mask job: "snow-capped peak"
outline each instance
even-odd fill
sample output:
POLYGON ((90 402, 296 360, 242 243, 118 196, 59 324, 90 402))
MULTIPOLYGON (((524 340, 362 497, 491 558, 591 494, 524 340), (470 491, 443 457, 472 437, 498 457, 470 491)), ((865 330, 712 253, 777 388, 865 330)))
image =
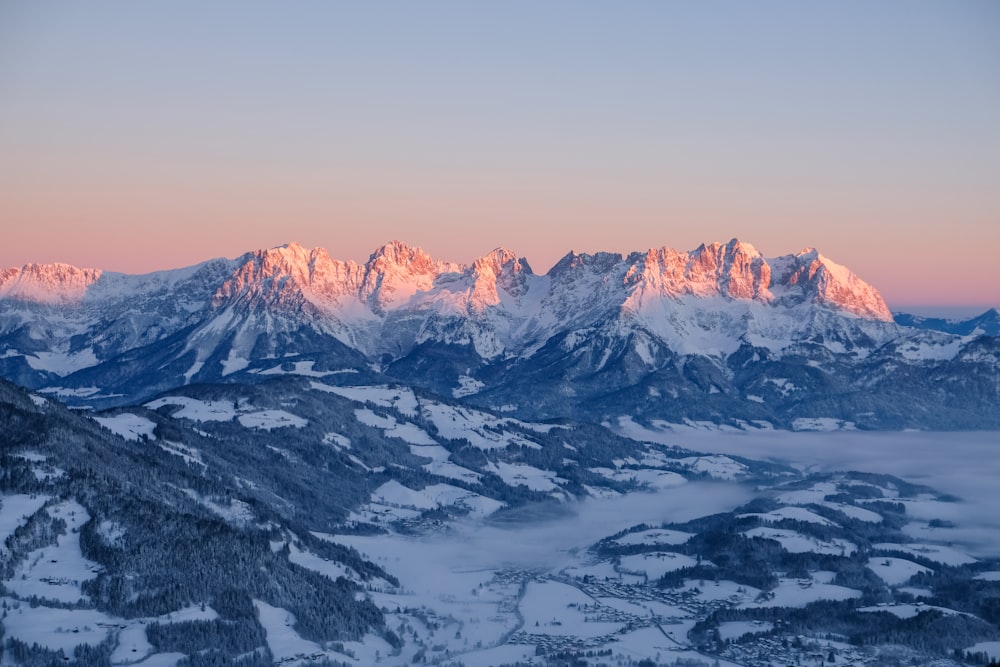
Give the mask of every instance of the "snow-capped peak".
POLYGON ((526 259, 505 248, 497 248, 486 255, 475 260, 470 270, 474 284, 472 296, 472 307, 478 309, 484 306, 500 303, 498 288, 515 298, 522 297, 529 288, 529 281, 534 275, 526 259))
POLYGON ((885 321, 892 321, 891 313, 878 291, 847 268, 825 257, 814 248, 807 248, 794 255, 786 256, 772 261, 782 269, 775 282, 792 291, 796 291, 818 303, 828 305, 861 317, 885 321))
POLYGON ((472 267, 476 271, 482 271, 488 267, 495 275, 499 275, 505 270, 513 272, 527 271, 530 275, 532 271, 526 259, 522 257, 518 257, 515 253, 506 248, 498 247, 486 255, 475 260, 472 267))
POLYGON ((411 247, 399 241, 393 241, 376 250, 370 257, 365 266, 364 277, 360 286, 360 297, 367 302, 375 313, 382 314, 394 307, 401 305, 418 292, 425 292, 431 289, 435 281, 441 274, 451 272, 460 272, 464 267, 458 264, 434 260, 419 247, 411 247))
POLYGON ((100 278, 102 271, 98 269, 83 269, 61 263, 41 264, 29 263, 20 268, 11 268, 0 272, 0 298, 9 298, 30 302, 56 305, 77 303, 82 300, 88 288, 100 278))
POLYGON ((654 284, 664 295, 724 296, 740 299, 770 300, 770 268, 766 261, 752 245, 733 239, 726 244, 718 243, 703 245, 688 253, 682 253, 667 247, 648 251, 641 261, 634 261, 627 277, 631 280, 641 279, 654 284))

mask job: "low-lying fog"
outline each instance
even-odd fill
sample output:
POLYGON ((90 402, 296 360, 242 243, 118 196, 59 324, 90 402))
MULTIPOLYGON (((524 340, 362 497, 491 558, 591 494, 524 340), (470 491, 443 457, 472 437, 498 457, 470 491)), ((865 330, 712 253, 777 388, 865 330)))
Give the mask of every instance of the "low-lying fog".
POLYGON ((557 567, 570 562, 569 551, 584 549, 603 538, 640 523, 657 526, 664 522, 681 522, 702 516, 730 510, 750 500, 753 494, 746 486, 724 482, 697 482, 652 492, 639 492, 616 498, 590 499, 564 506, 566 512, 538 518, 525 511, 523 521, 480 522, 461 524, 449 539, 459 538, 466 549, 466 557, 484 566, 557 567))
POLYGON ((336 536, 336 541, 355 547, 399 578, 405 588, 425 600, 432 600, 441 595, 467 599, 470 590, 491 577, 494 571, 507 568, 553 570, 582 563, 586 558, 585 549, 602 538, 640 523, 659 524, 666 521, 682 521, 738 507, 753 496, 746 486, 728 482, 696 482, 648 493, 640 492, 617 498, 591 499, 563 506, 562 512, 536 512, 531 507, 520 510, 501 522, 472 520, 454 526, 448 532, 417 536, 398 535, 336 536))
POLYGON ((966 547, 976 555, 997 557, 1000 553, 1000 505, 997 501, 997 483, 1000 478, 1000 432, 876 432, 846 431, 825 433, 772 431, 768 432, 702 432, 692 430, 679 432, 644 432, 643 438, 705 452, 738 455, 757 459, 778 461, 806 471, 854 470, 894 475, 911 482, 933 487, 936 491, 957 496, 962 502, 934 505, 935 516, 919 516, 920 508, 912 508, 909 513, 919 519, 939 518, 952 521, 957 527, 939 531, 938 541, 951 540, 966 547))
MULTIPOLYGON (((442 533, 419 536, 342 536, 337 538, 376 558, 407 585, 433 595, 467 593, 487 572, 507 567, 555 569, 584 562, 586 547, 607 536, 640 523, 678 522, 735 508, 751 499, 753 492, 749 486, 733 482, 695 482, 650 493, 637 492, 620 498, 583 500, 555 510, 527 507, 498 520, 470 520, 442 533)), ((906 511, 914 518, 914 539, 950 543, 981 557, 1000 556, 1000 514, 997 510, 996 483, 1000 476, 1000 433, 884 433, 862 432, 811 433, 772 432, 754 433, 645 432, 643 438, 704 452, 738 455, 756 459, 779 461, 805 471, 853 470, 890 474, 961 498, 960 502, 921 502, 909 504, 906 511), (925 521, 935 518, 952 521, 955 527, 927 530, 925 521)))

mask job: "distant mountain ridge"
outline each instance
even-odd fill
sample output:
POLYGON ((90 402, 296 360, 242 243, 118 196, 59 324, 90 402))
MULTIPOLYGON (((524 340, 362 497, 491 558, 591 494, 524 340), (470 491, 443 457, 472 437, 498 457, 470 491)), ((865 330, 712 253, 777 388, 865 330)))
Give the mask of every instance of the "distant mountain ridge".
POLYGON ((992 308, 979 315, 964 319, 952 319, 927 317, 903 313, 894 313, 894 320, 897 324, 922 329, 938 331, 963 336, 978 335, 1000 336, 1000 310, 992 308))
MULTIPOLYGON (((889 321, 891 314, 877 291, 848 270, 811 249, 767 261, 752 245, 733 239, 728 244, 714 243, 683 253, 667 247, 623 255, 615 253, 567 254, 544 276, 534 274, 527 260, 502 247, 467 265, 435 260, 418 248, 394 241, 377 249, 365 264, 332 259, 324 248, 306 249, 296 243, 249 252, 234 260, 213 260, 205 264, 223 262, 231 265, 232 275, 214 296, 216 306, 247 291, 247 296, 264 296, 269 289, 274 297, 282 287, 297 288, 315 305, 336 306, 348 295, 367 305, 375 313, 384 313, 418 291, 428 291, 459 279, 472 284, 467 302, 474 310, 500 303, 498 288, 514 297, 525 279, 557 278, 595 269, 620 276, 625 287, 647 283, 665 296, 723 296, 769 302, 781 298, 792 302, 807 299, 860 316, 889 321)), ((0 271, 0 298, 21 301, 65 305, 109 297, 107 284, 130 280, 138 291, 156 282, 153 276, 184 275, 201 266, 134 276, 58 264, 28 264, 0 271)))
MULTIPOLYGON (((945 372, 946 382, 968 383, 947 365, 972 364, 972 377, 983 376, 987 391, 959 390, 956 400, 966 404, 945 421, 951 425, 982 425, 981 413, 999 399, 994 341, 898 326, 877 289, 813 249, 767 260, 751 245, 735 239, 681 252, 666 247, 633 253, 567 254, 544 275, 535 274, 525 259, 501 247, 467 265, 433 259, 420 249, 395 241, 376 250, 365 264, 334 259, 323 248, 307 249, 295 243, 170 271, 134 276, 64 265, 30 265, 0 272, 0 374, 18 383, 97 407, 138 401, 172 387, 199 382, 253 380, 255 374, 308 371, 384 375, 487 407, 524 411, 533 418, 623 414, 672 419, 744 420, 786 425, 798 417, 831 417, 874 427, 890 426, 858 415, 879 383, 893 383, 905 368, 910 386, 879 395, 919 395, 930 406, 940 404, 928 373, 945 372), (815 414, 817 400, 829 414, 815 414)), ((927 424, 936 420, 898 416, 892 423, 927 424)))

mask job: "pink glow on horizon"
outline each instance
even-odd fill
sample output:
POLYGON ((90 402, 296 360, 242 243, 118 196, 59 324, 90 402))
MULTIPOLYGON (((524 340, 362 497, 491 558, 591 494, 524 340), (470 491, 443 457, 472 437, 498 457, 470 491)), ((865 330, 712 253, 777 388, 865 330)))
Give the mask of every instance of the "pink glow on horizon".
POLYGON ((830 259, 844 265, 878 289, 890 306, 960 306, 972 308, 999 306, 1000 269, 991 260, 992 250, 986 247, 970 248, 963 261, 946 266, 943 258, 930 262, 925 257, 909 262, 924 249, 899 244, 895 254, 887 254, 882 248, 842 242, 835 238, 820 239, 796 232, 782 238, 783 229, 753 236, 732 231, 715 232, 712 236, 698 237, 697 228, 714 229, 713 225, 663 224, 660 232, 650 226, 621 229, 613 225, 603 232, 562 236, 557 227, 548 234, 515 229, 491 238, 488 227, 434 228, 417 225, 388 227, 380 238, 362 236, 357 226, 320 225, 305 228, 264 230, 267 221, 249 221, 243 218, 229 226, 215 225, 200 229, 167 225, 173 232, 163 235, 152 235, 137 227, 118 235, 114 242, 94 242, 92 226, 76 225, 34 252, 20 252, 29 246, 14 229, 0 251, 0 269, 30 262, 57 262, 126 273, 142 273, 188 266, 219 257, 233 258, 252 250, 276 246, 295 241, 307 247, 324 247, 334 258, 364 262, 378 246, 395 239, 423 249, 436 258, 467 263, 501 245, 526 258, 536 273, 546 273, 566 252, 616 252, 624 254, 665 246, 688 251, 703 243, 724 242, 734 237, 753 244, 768 259, 813 246, 830 259))
POLYGON ((377 246, 397 238, 437 257, 466 263, 500 245, 526 257, 535 271, 543 274, 568 250, 627 252, 666 245, 682 251, 738 236, 772 258, 812 245, 877 288, 889 304, 1000 305, 1000 131, 996 59, 1000 13, 994 3, 826 4, 780 3, 764 8, 735 3, 722 13, 700 3, 646 3, 621 12, 595 4, 538 3, 529 12, 479 3, 399 7, 392 15, 366 4, 321 3, 290 13, 264 3, 215 3, 197 8, 120 2, 115 10, 23 2, 1 20, 3 103, 0 107, 0 267, 55 261, 133 274, 168 269, 290 242, 323 247, 334 257, 364 261, 377 246))

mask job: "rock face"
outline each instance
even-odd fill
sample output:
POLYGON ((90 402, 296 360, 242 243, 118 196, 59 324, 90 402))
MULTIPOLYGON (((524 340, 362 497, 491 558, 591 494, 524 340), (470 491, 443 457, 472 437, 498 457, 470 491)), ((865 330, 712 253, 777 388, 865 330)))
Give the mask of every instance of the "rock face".
MULTIPOLYGON (((682 252, 666 247, 633 253, 566 254, 546 275, 535 274, 525 259, 501 247, 467 265, 436 260, 419 249, 395 241, 376 250, 364 264, 334 259, 323 248, 307 249, 295 243, 183 269, 136 276, 58 265, 29 265, 0 273, 0 374, 34 388, 48 388, 102 404, 139 399, 170 386, 227 379, 235 374, 283 372, 294 357, 318 373, 344 371, 384 373, 445 394, 459 387, 468 400, 489 406, 521 405, 528 394, 542 387, 547 394, 534 416, 558 415, 583 401, 640 390, 645 398, 632 397, 642 414, 681 414, 651 399, 659 395, 727 397, 732 414, 755 415, 787 377, 751 390, 738 384, 768 364, 790 365, 811 379, 801 391, 829 391, 829 378, 846 379, 843 391, 877 375, 874 360, 891 353, 881 369, 904 367, 926 375, 927 367, 992 358, 989 343, 972 355, 966 341, 942 332, 898 326, 875 288, 813 249, 767 260, 751 245, 735 239, 682 252)), ((789 390, 780 395, 801 407, 803 397, 789 390)), ((996 369, 981 371, 990 388, 996 369)))
POLYGON ((783 272, 777 282, 787 288, 797 288, 817 302, 831 305, 844 311, 863 317, 885 321, 892 321, 892 315, 882 298, 875 288, 860 279, 848 269, 829 260, 810 247, 791 257, 781 258, 783 272))

